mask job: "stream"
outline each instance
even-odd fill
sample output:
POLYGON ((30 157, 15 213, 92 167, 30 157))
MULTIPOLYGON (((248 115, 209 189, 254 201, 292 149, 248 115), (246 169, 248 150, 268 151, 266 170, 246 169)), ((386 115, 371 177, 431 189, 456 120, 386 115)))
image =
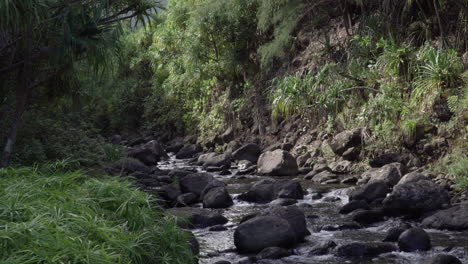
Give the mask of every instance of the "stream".
MULTIPOLYGON (((311 235, 306 237, 305 241, 294 248, 294 255, 277 260, 264 260, 259 263, 290 264, 296 263, 303 264, 321 263, 326 264, 353 263, 380 263, 384 264, 423 263, 429 257, 436 254, 444 253, 456 256, 464 263, 468 263, 468 231, 460 232, 445 231, 426 229, 431 238, 433 248, 429 251, 416 253, 393 252, 380 255, 376 258, 348 259, 340 258, 333 255, 315 256, 307 256, 312 247, 320 242, 332 240, 338 245, 350 242, 381 242, 386 235, 386 231, 402 222, 400 218, 390 218, 384 221, 356 230, 328 231, 320 231, 320 227, 326 225, 338 225, 347 222, 346 216, 338 213, 339 208, 348 202, 348 197, 344 194, 349 185, 318 185, 300 178, 296 178, 308 194, 296 204, 306 215, 307 225, 311 235), (317 194, 321 194, 322 198, 317 198, 317 194)), ((248 175, 242 176, 234 176, 237 169, 233 168, 231 175, 223 176, 213 173, 216 179, 223 181, 227 184, 227 188, 234 201, 234 205, 226 209, 218 209, 230 221, 226 224, 227 230, 214 232, 207 229, 209 228, 192 230, 200 245, 200 264, 211 264, 221 260, 225 260, 235 263, 246 256, 237 254, 234 244, 233 235, 236 227, 242 217, 269 207, 269 204, 258 204, 241 201, 234 199, 237 195, 248 190, 251 185, 265 177, 248 175)), ((159 163, 158 168, 166 170, 177 169, 195 169, 202 172, 202 167, 190 165, 188 160, 177 160, 170 154, 170 159, 159 163)), ((281 179, 292 179, 295 177, 281 177, 281 179)), ((202 207, 202 204, 195 204, 194 207, 202 207)), ((416 221, 410 224, 417 225, 416 221)))

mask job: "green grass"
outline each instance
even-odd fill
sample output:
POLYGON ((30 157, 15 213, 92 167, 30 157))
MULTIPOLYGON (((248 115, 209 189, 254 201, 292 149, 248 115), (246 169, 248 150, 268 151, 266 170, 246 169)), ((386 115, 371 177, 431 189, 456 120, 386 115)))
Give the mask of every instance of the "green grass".
POLYGON ((40 167, 14 168, 0 169, 0 264, 21 263, 82 263, 86 264, 127 263, 185 263, 193 263, 193 257, 188 244, 188 235, 176 227, 175 222, 153 208, 151 201, 146 194, 135 189, 126 181, 105 177, 98 179, 88 177, 82 171, 68 170, 66 164, 56 163, 40 167))
POLYGON ((449 174, 455 178, 455 181, 459 189, 464 190, 464 189, 468 189, 468 157, 462 157, 464 158, 460 158, 452 164, 449 168, 449 174))

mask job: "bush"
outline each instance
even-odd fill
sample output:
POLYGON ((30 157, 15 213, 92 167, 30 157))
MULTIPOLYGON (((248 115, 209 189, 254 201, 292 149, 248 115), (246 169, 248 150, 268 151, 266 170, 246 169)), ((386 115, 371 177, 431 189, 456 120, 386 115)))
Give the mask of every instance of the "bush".
POLYGON ((175 222, 164 218, 161 212, 154 210, 149 196, 135 189, 127 182, 106 177, 99 179, 90 178, 81 172, 66 170, 69 163, 52 163, 47 166, 0 169, 0 252, 0 263, 83 263, 87 264, 116 263, 193 263, 193 257, 189 247, 187 234, 177 228, 175 222))

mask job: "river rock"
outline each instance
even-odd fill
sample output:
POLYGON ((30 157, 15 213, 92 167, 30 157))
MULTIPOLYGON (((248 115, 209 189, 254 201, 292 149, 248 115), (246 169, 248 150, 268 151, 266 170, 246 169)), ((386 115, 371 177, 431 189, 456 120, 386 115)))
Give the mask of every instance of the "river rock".
POLYGON ((446 254, 439 254, 428 259, 425 263, 430 264, 462 264, 462 263, 459 259, 454 256, 446 254))
POLYGON ((166 211, 168 214, 176 217, 178 225, 183 228, 205 228, 210 226, 219 225, 223 225, 227 223, 228 219, 223 216, 219 213, 212 211, 208 209, 187 207, 182 207, 178 208, 171 208, 166 211))
POLYGON ((229 207, 233 205, 233 201, 231 197, 225 187, 217 187, 210 189, 203 197, 203 207, 206 208, 225 208, 229 207))
POLYGON ((142 148, 135 148, 130 150, 127 154, 128 156, 136 159, 148 166, 156 165, 161 159, 160 156, 154 154, 150 149, 142 148))
POLYGON ((351 213, 351 220, 360 224, 364 225, 368 225, 373 223, 382 221, 384 218, 384 214, 382 210, 372 209, 374 210, 364 210, 360 209, 351 213))
POLYGON ((276 150, 274 151, 268 151, 261 154, 258 160, 257 165, 259 175, 280 176, 290 176, 298 174, 298 166, 293 156, 288 152, 281 150, 276 150))
POLYGON ((358 209, 369 209, 369 207, 368 203, 364 200, 353 200, 343 206, 339 211, 340 214, 347 214, 358 209))
POLYGON ((373 181, 375 182, 365 184, 364 186, 357 187, 353 190, 351 192, 349 195, 350 200, 364 200, 368 202, 371 202, 379 198, 381 198, 385 197, 390 190, 388 185, 385 182, 381 181, 373 181))
POLYGON ((193 158, 194 155, 202 151, 202 147, 200 145, 196 144, 186 144, 177 152, 176 157, 178 159, 188 159, 193 158))
POLYGON ((334 241, 327 241, 318 244, 311 248, 312 249, 308 252, 308 256, 326 255, 330 253, 330 251, 334 249, 337 245, 334 241))
POLYGON ((270 247, 263 249, 261 252, 256 255, 256 260, 269 259, 279 259, 291 255, 291 251, 283 248, 277 247, 270 247))
POLYGON ((468 204, 460 204, 447 209, 437 211, 437 212, 430 216, 425 218, 422 222, 422 226, 428 228, 442 229, 451 230, 468 230, 468 204))
POLYGON ((411 227, 407 226, 399 226, 397 227, 393 227, 388 230, 384 239, 382 240, 385 242, 397 242, 400 235, 405 231, 411 227))
POLYGON ((298 182, 290 180, 281 180, 265 179, 256 183, 246 192, 238 196, 238 199, 250 202, 261 203, 267 203, 277 198, 298 199, 302 199, 304 195, 304 192, 301 186, 298 182))
POLYGON ((296 237, 296 241, 299 242, 303 240, 305 236, 311 235, 307 228, 307 224, 305 216, 303 212, 296 206, 286 206, 288 207, 281 206, 276 207, 271 207, 262 212, 260 215, 265 216, 275 216, 287 220, 293 229, 295 233, 296 237))
POLYGON ((416 182, 420 180, 429 180, 429 178, 428 178, 422 174, 418 172, 410 172, 403 176, 398 183, 398 185, 399 185, 411 182, 416 182))
POLYGON ((257 144, 250 143, 245 145, 244 145, 239 148, 235 151, 232 154, 233 159, 238 160, 247 160, 253 163, 254 164, 256 164, 259 157, 261 153, 261 149, 260 148, 257 144))
POLYGON ((426 180, 422 180, 415 182, 410 182, 395 186, 392 193, 383 200, 383 207, 386 212, 393 215, 402 214, 414 215, 416 216, 420 214, 436 210, 441 208, 450 204, 448 192, 438 185, 426 180))
POLYGON ((185 170, 176 169, 172 170, 167 174, 172 178, 175 178, 180 179, 190 174, 192 174, 196 171, 185 170))
POLYGON ((276 199, 271 202, 270 203, 271 206, 287 206, 292 205, 297 203, 297 200, 293 199, 280 198, 276 199))
POLYGON ((116 169, 120 171, 122 171, 129 174, 132 173, 137 172, 150 173, 151 169, 150 168, 140 161, 134 158, 122 158, 117 162, 116 169))
POLYGON ((177 197, 181 195, 182 193, 179 186, 170 184, 172 185, 168 185, 162 186, 158 192, 159 196, 165 200, 169 202, 171 202, 176 201, 177 197))
POLYGON ((336 248, 336 255, 340 257, 371 257, 390 252, 397 251, 397 247, 390 243, 368 243, 353 242, 347 244, 341 245, 336 248))
POLYGON ((414 227, 416 228, 411 228, 405 231, 399 236, 398 241, 398 245, 401 250, 406 252, 421 251, 426 251, 431 249, 431 243, 429 235, 422 229, 414 227))
MULTIPOLYGON (((339 181, 338 178, 339 177, 338 175, 328 171, 323 171, 315 175, 311 178, 312 181, 317 183, 321 183, 323 184, 330 181, 339 181)), ((307 178, 307 175, 306 176, 307 178)))
POLYGON ((234 244, 240 253, 257 253, 266 248, 271 247, 275 247, 288 248, 294 246, 297 242, 295 233, 288 221, 279 217, 271 216, 258 216, 260 217, 255 217, 244 222, 237 227, 234 233, 234 244))
POLYGON ((198 165, 206 167, 217 167, 230 166, 232 160, 232 156, 231 153, 225 153, 221 154, 213 152, 209 153, 203 154, 198 157, 198 162, 197 160, 198 165))
POLYGON ((347 150, 352 147, 356 147, 360 145, 361 143, 361 134, 362 128, 358 128, 356 129, 344 131, 334 136, 332 140, 330 142, 330 146, 334 153, 340 156, 347 150))
POLYGON ((393 164, 388 164, 380 168, 371 170, 366 176, 370 178, 369 183, 381 181, 385 182, 388 186, 392 187, 398 183, 402 176, 402 175, 396 164, 392 163, 393 164))
POLYGON ((181 207, 188 206, 197 202, 197 195, 193 193, 186 193, 178 196, 176 202, 177 200, 177 204, 181 206, 181 207))
POLYGON ((184 193, 188 193, 189 192, 194 193, 199 197, 204 189, 213 181, 214 181, 214 177, 210 174, 206 173, 192 173, 182 178, 179 183, 181 191, 184 193))

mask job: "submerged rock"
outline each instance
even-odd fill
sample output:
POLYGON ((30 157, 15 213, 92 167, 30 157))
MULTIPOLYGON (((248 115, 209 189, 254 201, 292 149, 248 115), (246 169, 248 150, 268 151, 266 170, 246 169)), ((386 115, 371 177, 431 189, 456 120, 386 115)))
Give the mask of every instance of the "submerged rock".
POLYGON ((168 214, 176 217, 178 225, 183 228, 203 228, 216 225, 222 225, 227 223, 228 219, 223 216, 219 213, 212 211, 208 209, 197 208, 187 207, 183 207, 179 208, 171 208, 166 211, 168 214))
POLYGON ((352 243, 341 245, 336 248, 336 255, 340 257, 370 257, 377 256, 381 254, 390 252, 397 251, 397 247, 390 243, 368 243, 352 242, 352 243))

